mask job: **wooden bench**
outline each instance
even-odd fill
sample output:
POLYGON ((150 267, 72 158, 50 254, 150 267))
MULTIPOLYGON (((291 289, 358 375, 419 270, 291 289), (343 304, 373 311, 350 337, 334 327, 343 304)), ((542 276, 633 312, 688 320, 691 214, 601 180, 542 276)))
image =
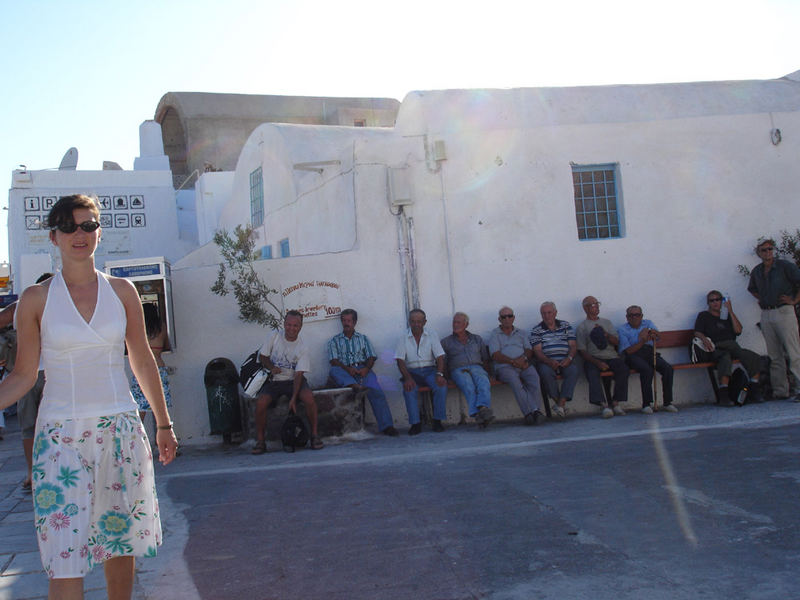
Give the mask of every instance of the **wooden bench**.
MULTIPOLYGON (((672 348, 684 348, 688 354, 689 345, 694 336, 694 329, 660 331, 658 340, 656 344, 656 350, 672 348)), ((688 362, 670 363, 674 371, 693 369, 703 369, 707 371, 714 394, 715 399, 719 399, 719 389, 715 373, 716 361, 694 363, 688 362)), ((611 388, 613 372, 604 370, 601 375, 607 399, 611 398, 611 388)), ((552 413, 550 405, 550 399, 542 383, 541 391, 544 409, 548 418, 552 418, 552 413)), ((422 402, 431 402, 431 389, 426 386, 418 386, 418 393, 426 395, 422 402)), ((499 385, 507 385, 491 376, 489 381, 493 387, 499 385)), ((448 380, 448 389, 458 389, 453 380, 448 380)), ((635 374, 639 373, 634 369, 630 369, 629 374, 635 374)), ((558 376, 557 380, 562 380, 562 376, 558 376)))
MULTIPOLYGON (((684 348, 688 354, 689 345, 694 336, 694 329, 659 331, 659 338, 656 343, 656 350, 671 348, 684 348)), ((719 389, 714 371, 717 363, 713 362, 702 362, 694 363, 690 362, 674 363, 670 363, 674 371, 692 369, 706 369, 713 389, 715 399, 719 399, 719 389)), ((611 394, 610 390, 611 380, 614 374, 610 371, 602 371, 601 375, 607 399, 610 401, 611 394)), ((547 394, 543 387, 542 393, 545 400, 547 400, 547 394)), ((636 374, 639 372, 634 369, 630 369, 630 374, 636 374)), ((737 363, 740 361, 733 361, 737 363)))

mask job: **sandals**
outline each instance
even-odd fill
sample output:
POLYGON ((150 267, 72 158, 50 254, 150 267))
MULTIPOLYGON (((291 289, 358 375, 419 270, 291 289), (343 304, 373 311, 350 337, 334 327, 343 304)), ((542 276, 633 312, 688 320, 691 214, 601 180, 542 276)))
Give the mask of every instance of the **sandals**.
POLYGON ((266 445, 266 441, 257 441, 255 445, 251 450, 251 454, 255 455, 259 455, 263 454, 267 452, 266 445))
POLYGON ((22 482, 21 487, 22 489, 27 491, 32 489, 32 481, 29 479, 27 479, 22 482))
POLYGON ((313 436, 311 440, 311 447, 313 450, 317 450, 321 449, 325 446, 324 445, 320 437, 318 436, 313 436))

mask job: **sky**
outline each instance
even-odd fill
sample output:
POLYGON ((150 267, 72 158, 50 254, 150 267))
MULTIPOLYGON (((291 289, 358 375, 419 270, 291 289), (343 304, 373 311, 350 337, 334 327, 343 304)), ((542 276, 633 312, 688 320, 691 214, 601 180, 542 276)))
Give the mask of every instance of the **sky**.
MULTIPOLYGON (((57 168, 65 152, 74 145, 79 151, 78 170, 101 170, 103 160, 111 160, 130 170, 139 151, 138 128, 142 121, 153 118, 158 101, 166 92, 181 91, 289 95, 389 97, 401 100, 409 91, 454 88, 512 88, 759 79, 773 79, 800 70, 800 0, 673 0, 669 2, 614 0, 537 1, 407 0, 400 2, 349 0, 330 2, 303 0, 142 0, 131 2, 41 0, 30 2, 0 0, 0 171, 11 186, 11 171, 25 164, 30 170, 57 168)), ((0 261, 8 260, 6 211, 0 209, 0 261)), ((0 203, 6 209, 7 194, 0 203)))

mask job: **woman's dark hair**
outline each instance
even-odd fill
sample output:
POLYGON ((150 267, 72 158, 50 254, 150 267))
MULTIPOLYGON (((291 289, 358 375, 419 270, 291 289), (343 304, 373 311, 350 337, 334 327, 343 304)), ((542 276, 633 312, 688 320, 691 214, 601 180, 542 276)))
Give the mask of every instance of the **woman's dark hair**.
POLYGON ((148 339, 155 337, 162 331, 162 323, 157 306, 153 303, 143 303, 143 310, 145 322, 146 332, 148 339))
POLYGON ((73 223, 73 210, 81 208, 89 209, 94 215, 97 220, 99 220, 99 210, 95 202, 91 197, 81 194, 60 197, 50 210, 47 219, 47 227, 52 230, 62 225, 73 223))

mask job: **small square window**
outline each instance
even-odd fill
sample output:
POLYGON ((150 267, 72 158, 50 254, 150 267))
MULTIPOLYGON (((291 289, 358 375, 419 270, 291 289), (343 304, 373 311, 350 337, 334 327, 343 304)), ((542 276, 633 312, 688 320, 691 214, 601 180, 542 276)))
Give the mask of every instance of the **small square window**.
POLYGON ((617 181, 618 165, 603 165, 583 166, 573 165, 573 186, 576 215, 576 222, 579 239, 601 239, 621 237, 617 181))

